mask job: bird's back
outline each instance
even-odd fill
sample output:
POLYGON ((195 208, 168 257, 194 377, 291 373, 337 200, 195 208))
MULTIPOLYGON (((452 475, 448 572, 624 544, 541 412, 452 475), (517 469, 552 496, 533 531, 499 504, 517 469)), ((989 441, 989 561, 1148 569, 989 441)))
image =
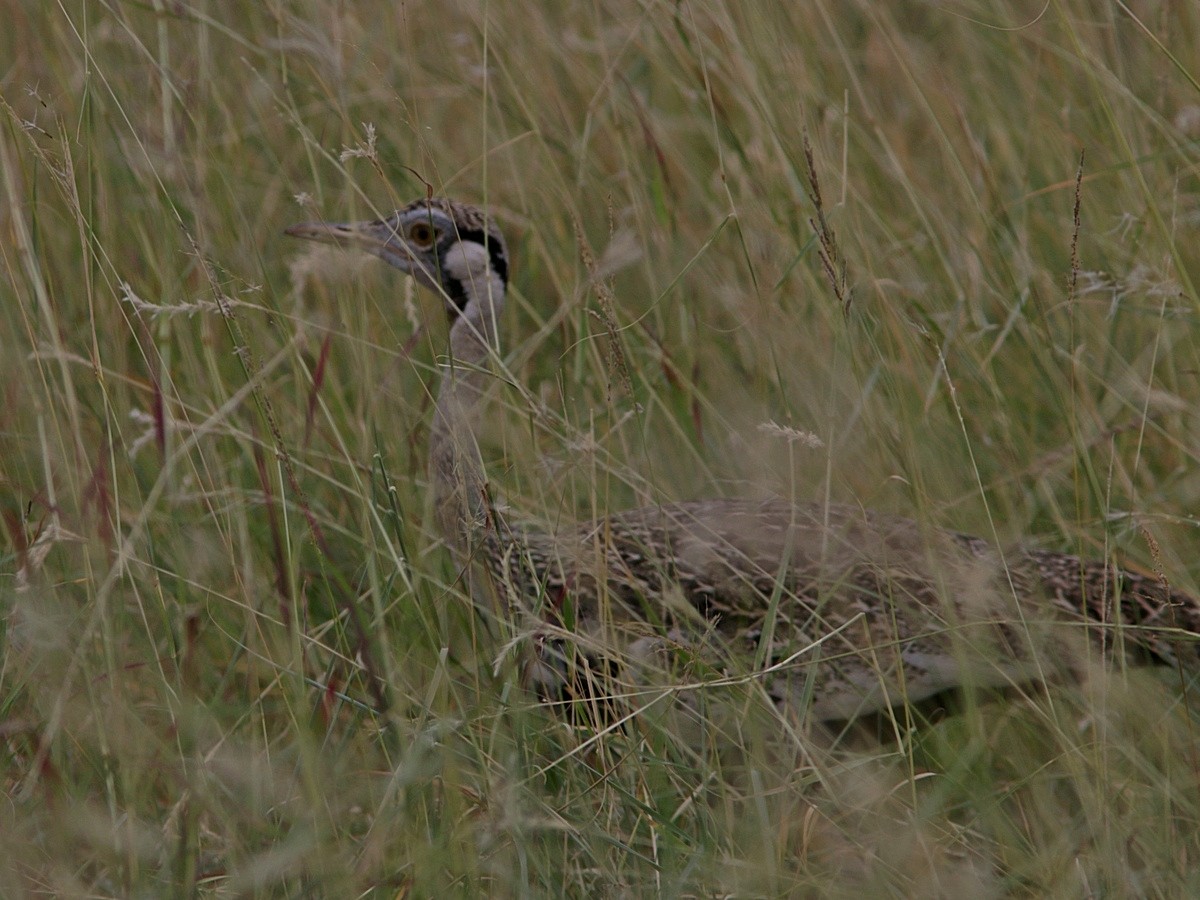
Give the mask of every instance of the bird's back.
POLYGON ((1200 604, 1153 578, 1061 554, 1021 549, 1003 554, 982 540, 855 507, 766 501, 710 500, 628 510, 554 535, 510 532, 501 538, 492 569, 493 587, 510 606, 582 640, 590 653, 658 642, 718 645, 723 667, 757 665, 769 691, 780 703, 811 696, 813 711, 819 718, 847 718, 963 685, 1004 686, 1055 673, 1121 645, 1169 662, 1182 655, 1191 666, 1197 664, 1196 646, 1182 631, 1200 632, 1200 604))

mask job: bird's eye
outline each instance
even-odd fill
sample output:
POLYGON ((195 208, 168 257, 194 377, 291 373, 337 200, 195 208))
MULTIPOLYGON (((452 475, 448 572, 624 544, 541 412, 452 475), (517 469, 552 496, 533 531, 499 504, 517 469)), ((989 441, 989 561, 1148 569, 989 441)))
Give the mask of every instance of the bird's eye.
POLYGON ((436 231, 432 225, 427 222, 415 222, 409 227, 407 236, 412 243, 422 248, 426 248, 432 245, 436 237, 436 231))

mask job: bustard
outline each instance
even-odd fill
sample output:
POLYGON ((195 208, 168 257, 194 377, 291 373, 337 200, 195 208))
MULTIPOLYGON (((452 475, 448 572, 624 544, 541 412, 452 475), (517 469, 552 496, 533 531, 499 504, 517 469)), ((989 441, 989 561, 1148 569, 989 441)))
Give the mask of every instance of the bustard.
MULTIPOLYGON (((853 507, 728 499, 703 500, 628 510, 551 535, 506 520, 490 501, 475 434, 506 295, 508 262, 505 240, 478 207, 446 199, 421 199, 379 221, 339 224, 312 221, 288 228, 289 236, 366 250, 442 296, 450 315, 449 351, 429 436, 429 472, 438 524, 478 603, 535 623, 533 634, 569 635, 588 656, 620 633, 623 646, 661 646, 687 640, 754 663, 772 699, 785 706, 808 703, 818 719, 847 719, 970 683, 990 687, 1029 681, 1052 670, 1071 669, 1079 655, 1134 651, 1159 662, 1199 669, 1200 603, 1157 578, 1069 555, 1019 547, 1003 553, 984 540, 853 507)), ((573 663, 546 659, 560 638, 543 643, 535 668, 541 687, 573 670, 573 663)))

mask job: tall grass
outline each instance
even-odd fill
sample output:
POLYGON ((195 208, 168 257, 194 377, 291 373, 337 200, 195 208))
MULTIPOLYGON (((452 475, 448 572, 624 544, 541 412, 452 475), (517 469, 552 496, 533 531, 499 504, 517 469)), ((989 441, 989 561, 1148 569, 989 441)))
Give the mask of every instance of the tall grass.
POLYGON ((432 190, 488 204, 508 235, 515 276, 504 354, 513 382, 498 384, 483 446, 492 483, 511 505, 549 526, 655 500, 719 494, 850 501, 993 538, 1121 559, 1196 590, 1200 459, 1200 7, 1183 3, 716 3, 476 4, 151 2, 13 3, 0 34, 0 210, 3 562, 0 715, 4 767, 0 889, 2 896, 859 895, 1194 895, 1200 892, 1200 767, 1190 674, 1129 670, 884 718, 875 735, 822 733, 735 685, 711 702, 737 711, 681 727, 657 707, 619 728, 580 728, 532 701, 485 633, 431 528, 423 449, 445 315, 382 265, 288 243, 280 231, 299 219, 370 217, 432 190), (804 147, 806 134, 847 293, 828 280, 804 147), (821 449, 786 440, 766 422, 818 435, 821 449))

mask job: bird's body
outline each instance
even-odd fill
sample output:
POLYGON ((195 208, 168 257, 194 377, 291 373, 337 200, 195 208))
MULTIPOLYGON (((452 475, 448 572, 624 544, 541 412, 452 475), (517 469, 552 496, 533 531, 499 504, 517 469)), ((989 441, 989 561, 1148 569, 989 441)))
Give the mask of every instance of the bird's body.
MULTIPOLYGON (((1073 667, 1081 657, 1133 650, 1154 659, 1199 669, 1200 603, 1159 579, 1068 555, 1018 548, 1005 554, 983 540, 848 506, 714 499, 629 510, 551 534, 507 521, 491 502, 474 436, 507 285, 508 263, 504 241, 489 219, 475 207, 442 199, 423 199, 383 220, 349 225, 306 223, 287 230, 294 236, 366 249, 442 294, 451 313, 450 350, 431 429, 429 470, 439 528, 469 580, 476 601, 551 638, 541 643, 554 648, 570 640, 587 657, 626 657, 671 644, 710 650, 760 677, 770 695, 784 706, 808 703, 818 718, 848 718, 964 685, 1005 686, 1073 667)), ((568 676, 572 663, 544 649, 535 668, 541 687, 568 676)))

